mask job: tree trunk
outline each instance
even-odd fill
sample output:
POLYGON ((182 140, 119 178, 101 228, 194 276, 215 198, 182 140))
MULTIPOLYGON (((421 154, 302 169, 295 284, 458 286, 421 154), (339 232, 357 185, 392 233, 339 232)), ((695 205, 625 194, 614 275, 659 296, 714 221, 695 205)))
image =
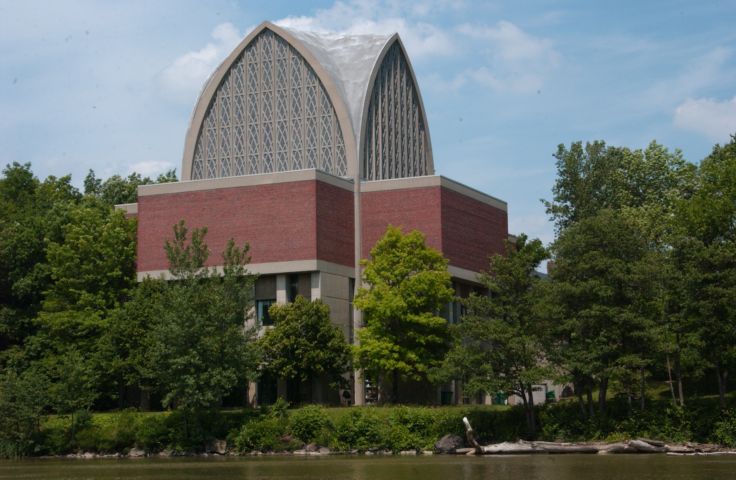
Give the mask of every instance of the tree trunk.
POLYGON ((672 370, 670 361, 670 357, 669 352, 666 356, 667 369, 668 377, 668 382, 670 389, 671 397, 672 395, 673 404, 677 405, 678 403, 675 393, 674 384, 672 374, 672 370))
POLYGON ((140 396, 139 407, 141 411, 150 411, 150 391, 145 388, 141 388, 140 392, 140 396))
POLYGON ((603 417, 606 413, 606 398, 608 383, 608 378, 602 378, 599 385, 599 400, 598 398, 599 414, 603 417))
POLYGON ((679 405, 684 408, 684 395, 682 374, 681 361, 681 355, 679 349, 676 353, 675 360, 675 375, 677 383, 677 388, 679 400, 679 405))
POLYGON ((529 422, 529 431, 530 439, 534 439, 536 435, 536 420, 534 404, 533 391, 533 385, 529 383, 528 388, 528 393, 529 397, 527 406, 529 422))
POLYGON ((717 364, 716 371, 718 380, 719 396, 719 402, 721 410, 725 410, 726 406, 726 402, 725 397, 727 388, 726 387, 728 373, 727 369, 717 364))
POLYGON ((591 418, 594 416, 594 406, 592 390, 592 386, 587 386, 586 388, 586 392, 588 408, 588 417, 591 418))
POLYGON ((645 410, 646 390, 645 372, 643 367, 640 367, 640 409, 642 412, 645 410))
POLYGON ((531 421, 529 413, 529 401, 527 397, 527 392, 525 384, 519 384, 519 391, 522 401, 524 410, 527 432, 528 435, 531 435, 531 421))
POLYGON ((392 391, 393 403, 398 405, 399 401, 399 373, 396 369, 393 373, 392 386, 392 391))
POLYGON ((581 411, 581 416, 584 421, 587 417, 587 413, 584 402, 583 397, 583 390, 581 386, 577 382, 573 382, 574 392, 578 399, 578 403, 581 411))

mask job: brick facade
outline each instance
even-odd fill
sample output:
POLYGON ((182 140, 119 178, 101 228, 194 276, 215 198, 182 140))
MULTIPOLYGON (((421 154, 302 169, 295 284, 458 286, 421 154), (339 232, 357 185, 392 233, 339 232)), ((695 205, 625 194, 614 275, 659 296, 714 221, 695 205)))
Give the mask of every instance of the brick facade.
POLYGON ((207 226, 208 232, 206 238, 211 252, 208 265, 222 264, 221 255, 230 237, 240 244, 246 241, 251 245, 251 263, 278 262, 292 260, 315 259, 317 252, 317 186, 315 181, 293 182, 155 195, 140 196, 138 204, 138 271, 165 270, 168 266, 163 246, 166 239, 172 238, 172 227, 183 218, 189 228, 207 226))
MULTIPOLYGON (((353 191, 318 179, 305 180, 140 196, 138 204, 138 272, 164 270, 168 267, 163 247, 165 240, 172 237, 172 226, 183 218, 189 228, 208 226, 206 239, 212 253, 208 261, 209 266, 221 264, 221 253, 230 237, 240 244, 246 241, 251 245, 252 264, 317 259, 348 267, 354 267, 354 240, 353 191)), ((477 272, 487 268, 489 254, 502 252, 507 234, 507 216, 505 211, 446 187, 431 186, 369 191, 361 193, 362 237, 362 257, 368 257, 371 248, 384 233, 388 225, 400 226, 406 232, 416 229, 425 234, 428 245, 441 251, 450 261, 450 265, 477 272)))
POLYGON ((504 242, 508 236, 507 213, 500 209, 479 201, 447 188, 442 188, 441 196, 442 202, 441 214, 442 218, 442 251, 449 260, 451 265, 477 272, 487 270, 489 265, 488 258, 491 254, 504 252, 505 247, 504 242))
POLYGON ((400 227, 405 233, 416 229, 425 234, 427 245, 442 251, 441 195, 439 187, 425 187, 367 192, 361 193, 362 237, 362 251, 363 257, 367 258, 373 245, 383 236, 388 225, 400 227))
POLYGON ((368 256, 371 248, 383 234, 388 224, 400 227, 406 232, 416 229, 425 234, 428 245, 441 251, 450 260, 450 265, 477 272, 488 269, 488 255, 504 252, 504 241, 508 236, 507 215, 505 211, 444 187, 433 186, 429 187, 366 192, 362 194, 362 249, 364 258, 368 256))
POLYGON ((316 189, 317 193, 317 258, 349 267, 354 267, 354 192, 332 185, 318 181, 316 189))

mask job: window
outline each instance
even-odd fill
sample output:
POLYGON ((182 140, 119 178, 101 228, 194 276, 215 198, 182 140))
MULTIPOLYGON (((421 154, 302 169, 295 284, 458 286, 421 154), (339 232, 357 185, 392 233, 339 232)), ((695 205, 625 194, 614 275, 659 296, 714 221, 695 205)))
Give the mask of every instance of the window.
POLYGON ((289 283, 287 291, 287 302, 294 302, 296 298, 299 293, 299 274, 290 274, 289 277, 289 283))
POLYGON ((273 322, 270 316, 268 311, 271 305, 277 302, 275 299, 269 299, 267 300, 256 300, 256 307, 257 317, 258 321, 261 326, 266 326, 273 325, 273 322))

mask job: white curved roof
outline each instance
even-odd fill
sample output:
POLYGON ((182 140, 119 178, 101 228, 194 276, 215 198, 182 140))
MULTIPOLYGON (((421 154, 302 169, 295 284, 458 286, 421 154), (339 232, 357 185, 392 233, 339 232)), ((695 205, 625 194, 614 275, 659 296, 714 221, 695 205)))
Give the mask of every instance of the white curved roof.
MULTIPOLYGON (((244 38, 208 79, 197 101, 186 135, 182 168, 182 179, 208 178, 305 168, 300 156, 279 158, 279 165, 273 165, 271 156, 266 154, 266 147, 278 144, 281 153, 295 151, 307 154, 305 143, 298 137, 284 136, 276 137, 275 126, 267 130, 264 139, 244 140, 238 130, 229 128, 232 117, 229 112, 243 112, 245 103, 267 101, 260 90, 255 100, 243 95, 231 95, 227 80, 233 71, 237 88, 241 88, 246 74, 242 57, 247 49, 266 29, 294 49, 294 55, 307 64, 325 90, 318 90, 318 98, 327 97, 333 109, 333 121, 342 135, 332 142, 326 136, 329 149, 317 149, 324 158, 310 159, 310 165, 336 175, 363 178, 371 180, 433 174, 434 169, 426 115, 414 74, 398 34, 368 34, 354 35, 307 31, 264 22, 244 38), (380 91, 381 99, 397 107, 373 109, 372 94, 380 91), (224 106, 222 111, 210 109, 217 98, 224 106), (206 117, 209 121, 206 139, 201 135, 206 117), (244 165, 246 143, 248 150, 257 154, 248 156, 248 165, 244 165), (387 59, 394 63, 387 67, 387 59), (393 132, 401 127, 402 133, 393 132)), ((249 109, 246 123, 256 125, 273 123, 269 109, 263 110, 259 107, 251 120, 249 109)), ((271 86, 271 99, 275 93, 275 80, 271 86)), ((263 75, 249 71, 247 75, 263 75)), ((322 128, 323 120, 315 126, 322 128)), ((294 94, 291 88, 286 95, 294 94)))
POLYGON ((347 106, 355 138, 360 138, 360 125, 371 75, 383 49, 396 35, 350 35, 299 30, 287 27, 279 26, 303 43, 317 59, 330 76, 347 106))

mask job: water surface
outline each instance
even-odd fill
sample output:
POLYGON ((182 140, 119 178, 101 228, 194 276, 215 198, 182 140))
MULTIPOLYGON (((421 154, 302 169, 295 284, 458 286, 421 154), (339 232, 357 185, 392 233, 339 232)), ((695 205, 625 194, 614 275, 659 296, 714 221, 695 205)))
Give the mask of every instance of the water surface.
POLYGON ((714 456, 680 457, 660 455, 534 455, 530 456, 497 456, 475 457, 453 456, 387 457, 344 456, 312 457, 181 458, 165 459, 123 459, 117 460, 39 459, 0 462, 0 479, 111 479, 154 480, 217 479, 225 480, 244 479, 276 479, 309 480, 317 479, 372 480, 462 480, 496 479, 511 480, 579 480, 584 479, 607 480, 644 480, 659 479, 682 480, 721 480, 736 478, 736 456, 714 456))

